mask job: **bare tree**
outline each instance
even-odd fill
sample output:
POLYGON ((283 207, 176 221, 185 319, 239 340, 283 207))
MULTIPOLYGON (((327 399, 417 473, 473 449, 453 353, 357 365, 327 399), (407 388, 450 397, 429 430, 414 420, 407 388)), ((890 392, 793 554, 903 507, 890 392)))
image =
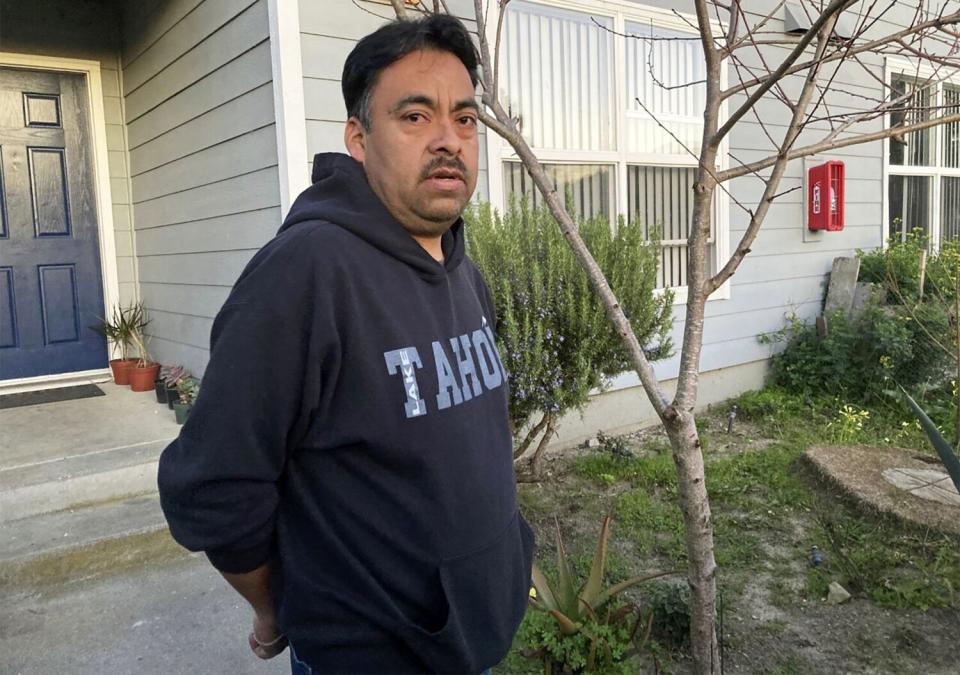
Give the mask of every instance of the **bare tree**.
MULTIPOLYGON (((712 523, 701 448, 695 421, 706 302, 736 271, 749 252, 774 201, 783 195, 781 185, 790 160, 889 138, 901 144, 914 134, 939 125, 960 123, 960 106, 941 105, 920 93, 958 74, 960 4, 954 0, 797 0, 810 26, 800 34, 786 35, 780 26, 785 0, 768 0, 761 10, 737 0, 693 0, 696 19, 687 21, 703 48, 707 76, 705 81, 668 86, 706 86, 702 139, 698 148, 687 150, 698 160, 688 243, 687 296, 678 379, 672 400, 667 397, 608 283, 578 233, 577 227, 546 171, 501 100, 499 82, 501 36, 509 0, 473 0, 482 65, 482 122, 512 146, 549 208, 618 331, 644 389, 670 439, 677 472, 692 600, 691 642, 697 673, 720 673, 720 656, 715 625, 716 579, 712 523), (762 195, 754 205, 732 200, 746 213, 747 225, 730 255, 712 275, 708 252, 714 195, 733 179, 749 178, 761 181, 762 195), (729 156, 734 166, 721 169, 721 151, 732 130, 749 116, 770 143, 768 156, 746 163, 729 156), (888 56, 903 57, 916 66, 908 83, 895 88, 877 70, 876 61, 888 56), (844 92, 836 79, 841 70, 855 71, 878 93, 844 92), (757 107, 767 100, 784 106, 790 119, 785 127, 770 125, 757 107), (835 112, 828 99, 830 93, 845 93, 858 107, 835 112), (863 131, 870 122, 889 119, 892 123, 872 131, 863 131), (732 76, 724 87, 724 67, 732 76)), ((671 133, 645 101, 636 103, 667 132, 671 133)), ((447 11, 443 1, 431 8, 420 2, 417 11, 447 11)), ((655 40, 663 38, 629 35, 626 39, 655 40)), ((402 0, 390 0, 401 16, 402 0)))

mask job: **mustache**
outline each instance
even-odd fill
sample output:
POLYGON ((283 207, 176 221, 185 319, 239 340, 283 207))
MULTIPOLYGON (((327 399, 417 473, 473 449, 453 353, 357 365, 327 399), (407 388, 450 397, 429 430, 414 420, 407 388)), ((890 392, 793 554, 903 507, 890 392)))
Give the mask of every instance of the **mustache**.
POLYGON ((466 178, 468 174, 467 168, 461 159, 457 158, 448 158, 438 157, 427 164, 422 170, 420 176, 421 182, 429 179, 431 173, 439 169, 449 169, 458 171, 466 178))

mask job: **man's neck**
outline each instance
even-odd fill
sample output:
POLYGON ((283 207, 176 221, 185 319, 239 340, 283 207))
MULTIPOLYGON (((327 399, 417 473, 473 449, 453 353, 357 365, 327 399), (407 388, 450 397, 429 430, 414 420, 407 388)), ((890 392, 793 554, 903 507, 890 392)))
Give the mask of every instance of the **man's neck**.
POLYGON ((411 235, 426 252, 437 261, 441 263, 444 261, 444 257, 442 249, 442 237, 428 237, 413 235, 411 235))

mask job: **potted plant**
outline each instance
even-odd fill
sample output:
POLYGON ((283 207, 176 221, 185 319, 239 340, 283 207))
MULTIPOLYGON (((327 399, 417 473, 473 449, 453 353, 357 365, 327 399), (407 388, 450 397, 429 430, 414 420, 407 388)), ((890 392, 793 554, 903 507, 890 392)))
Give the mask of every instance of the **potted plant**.
POLYGON ((160 368, 160 364, 150 360, 146 345, 147 337, 143 332, 150 322, 146 318, 142 303, 137 303, 128 311, 128 318, 131 328, 131 340, 139 352, 139 358, 129 373, 129 378, 131 389, 139 392, 154 390, 154 383, 157 378, 160 368))
POLYGON ((111 319, 101 318, 100 322, 90 328, 104 336, 110 344, 111 356, 119 352, 119 358, 114 358, 109 361, 115 384, 122 385, 129 384, 129 369, 133 367, 138 360, 129 356, 129 349, 132 344, 132 325, 130 321, 130 314, 134 307, 123 308, 118 304, 113 310, 111 319))
POLYGON ((200 382, 196 378, 188 376, 182 379, 177 386, 177 390, 180 398, 172 404, 175 413, 175 417, 178 424, 184 424, 193 406, 199 391, 200 382))
POLYGON ((177 386, 181 380, 188 376, 182 365, 161 366, 158 378, 155 383, 157 399, 159 403, 166 403, 171 410, 173 407, 173 403, 178 399, 177 386))

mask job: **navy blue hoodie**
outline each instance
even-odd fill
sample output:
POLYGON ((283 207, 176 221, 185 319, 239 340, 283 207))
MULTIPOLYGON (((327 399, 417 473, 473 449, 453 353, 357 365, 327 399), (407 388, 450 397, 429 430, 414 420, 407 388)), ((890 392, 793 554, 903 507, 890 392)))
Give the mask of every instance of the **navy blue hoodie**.
POLYGON ((174 538, 190 550, 204 550, 215 567, 226 572, 247 572, 269 561, 277 619, 304 661, 321 673, 479 672, 503 659, 526 608, 534 537, 517 509, 507 406, 507 381, 494 344, 494 307, 479 271, 464 254, 463 222, 459 221, 443 236, 444 263, 434 261, 396 221, 370 189, 361 166, 345 154, 316 156, 312 185, 298 197, 278 234, 247 265, 213 324, 210 359, 196 404, 179 437, 160 456, 159 485, 162 505, 174 538))

